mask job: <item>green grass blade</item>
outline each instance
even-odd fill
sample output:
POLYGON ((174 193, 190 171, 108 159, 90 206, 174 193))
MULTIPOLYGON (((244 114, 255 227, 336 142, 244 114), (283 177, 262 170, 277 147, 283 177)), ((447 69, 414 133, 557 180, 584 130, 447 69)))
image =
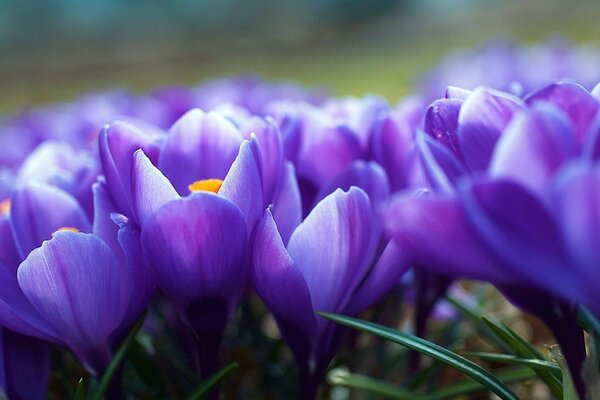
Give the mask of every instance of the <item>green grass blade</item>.
POLYGON ((147 314, 145 313, 139 317, 134 326, 119 348, 103 375, 90 399, 93 400, 101 400, 109 386, 115 374, 132 344, 137 333, 140 329, 147 314))
POLYGON ((378 398, 386 398, 400 400, 425 400, 428 398, 412 391, 387 382, 381 381, 367 376, 356 374, 340 369, 334 369, 327 374, 327 382, 333 386, 341 386, 354 389, 358 389, 378 396, 378 398))
POLYGON ((550 361, 538 359, 523 358, 512 355, 483 352, 470 352, 468 353, 464 353, 464 355, 475 357, 482 360, 524 366, 537 370, 545 370, 554 373, 561 373, 561 368, 557 363, 550 361))
POLYGON ((85 393, 84 382, 83 378, 80 378, 73 398, 75 400, 84 400, 85 398, 85 393))
POLYGON ((317 314, 323 317, 343 325, 378 336, 402 345, 438 360, 458 370, 478 382, 503 399, 518 400, 517 395, 493 375, 480 366, 465 358, 442 347, 415 336, 397 331, 393 329, 365 321, 341 315, 317 312, 317 314))
POLYGON ((494 344, 503 350, 510 351, 510 348, 501 340, 495 335, 493 330, 484 322, 482 320, 483 311, 476 307, 466 305, 451 296, 447 296, 446 299, 451 304, 469 320, 478 331, 494 344))
POLYGON ((571 374, 568 366, 560 349, 559 345, 555 345, 549 347, 550 354, 552 359, 557 362, 560 367, 562 371, 563 380, 563 384, 562 386, 564 395, 563 396, 563 400, 580 400, 571 374))
MULTIPOLYGON (((494 331, 494 333, 509 346, 513 353, 515 355, 522 358, 534 358, 548 361, 540 352, 505 325, 490 320, 482 316, 482 320, 494 331)), ((554 395, 558 398, 562 398, 563 394, 562 385, 562 379, 559 373, 544 371, 546 370, 535 370, 538 376, 549 388, 554 395)))
POLYGON ((207 379, 200 383, 198 387, 189 395, 184 400, 196 400, 201 399, 221 381, 227 375, 238 367, 238 364, 234 362, 214 374, 207 379))
MULTIPOLYGON (((427 400, 439 400, 468 395, 481 391, 484 388, 478 383, 471 380, 454 383, 441 388, 427 395, 427 400)), ((538 377, 533 370, 523 367, 518 368, 512 368, 503 370, 495 371, 494 375, 500 380, 505 383, 510 383, 517 382, 538 377)))

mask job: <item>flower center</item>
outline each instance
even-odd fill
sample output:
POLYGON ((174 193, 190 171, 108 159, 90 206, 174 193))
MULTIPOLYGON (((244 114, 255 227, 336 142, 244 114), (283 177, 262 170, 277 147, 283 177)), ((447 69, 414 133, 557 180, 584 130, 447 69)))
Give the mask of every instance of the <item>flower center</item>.
POLYGON ((62 227, 58 229, 51 235, 57 234, 55 233, 65 231, 71 232, 75 232, 76 233, 80 232, 79 229, 78 229, 74 227, 62 227))
POLYGON ((198 180, 187 186, 190 192, 206 191, 210 192, 217 193, 221 187, 223 181, 219 179, 207 179, 203 180, 198 180))
POLYGON ((10 211, 10 200, 8 199, 6 199, 0 202, 0 215, 7 215, 10 211))

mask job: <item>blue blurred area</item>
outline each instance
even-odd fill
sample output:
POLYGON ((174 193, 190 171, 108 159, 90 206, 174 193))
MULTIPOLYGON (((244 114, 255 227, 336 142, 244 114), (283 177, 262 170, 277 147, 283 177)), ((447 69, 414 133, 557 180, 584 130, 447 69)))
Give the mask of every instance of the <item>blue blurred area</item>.
POLYGON ((196 33, 223 36, 243 35, 258 37, 263 36, 274 40, 281 39, 281 35, 273 34, 279 29, 305 29, 310 26, 328 27, 359 23, 381 15, 407 3, 407 0, 311 0, 307 1, 293 0, 255 0, 251 1, 237 0, 176 0, 172 1, 156 0, 34 0, 22 1, 2 0, 0 4, 0 45, 5 49, 40 47, 57 41, 76 42, 105 42, 116 39, 128 42, 166 35, 170 37, 196 33))

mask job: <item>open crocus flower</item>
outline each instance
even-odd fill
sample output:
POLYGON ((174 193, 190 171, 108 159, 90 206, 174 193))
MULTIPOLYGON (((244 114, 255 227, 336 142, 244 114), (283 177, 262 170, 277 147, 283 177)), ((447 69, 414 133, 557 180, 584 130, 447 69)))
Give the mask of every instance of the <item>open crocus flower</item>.
MULTIPOLYGON (((179 310, 182 317, 198 336, 200 367, 203 375, 209 375, 217 369, 221 337, 229 318, 235 310, 246 288, 248 275, 246 250, 248 238, 266 206, 264 202, 265 194, 264 188, 269 186, 268 177, 277 171, 268 171, 263 175, 263 160, 258 140, 253 136, 250 141, 245 141, 240 145, 239 153, 223 181, 217 179, 199 180, 188 184, 189 195, 181 197, 167 177, 151 163, 141 149, 134 154, 132 164, 132 197, 136 215, 141 227, 141 242, 144 256, 155 272, 158 284, 163 293, 179 310)), ((282 195, 282 204, 293 204, 298 218, 300 205, 295 201, 288 201, 289 195, 282 195)), ((283 225, 295 225, 288 222, 294 212, 282 212, 283 225)))
POLYGON ((267 210, 255 229, 253 238, 252 273, 253 284, 258 294, 273 314, 284 339, 293 351, 300 369, 299 398, 313 398, 323 374, 338 347, 341 328, 315 315, 315 311, 355 314, 371 304, 396 285, 406 268, 398 248, 384 240, 367 194, 361 189, 353 187, 347 193, 339 189, 319 202, 304 221, 293 232, 286 247, 279 233, 271 212, 267 210))
POLYGON ((568 360, 581 394, 582 386, 579 371, 585 354, 582 336, 576 322, 576 304, 584 304, 597 313, 597 301, 588 285, 597 272, 593 267, 597 246, 586 238, 595 221, 595 191, 599 187, 595 170, 599 103, 588 91, 573 83, 555 83, 526 96, 524 104, 481 88, 466 95, 465 101, 448 99, 432 103, 426 127, 435 139, 423 136, 422 147, 426 169, 438 189, 429 196, 418 197, 402 195, 395 199, 384 213, 387 231, 411 254, 413 261, 433 271, 451 276, 485 280, 493 283, 515 304, 543 319, 553 332, 568 360))

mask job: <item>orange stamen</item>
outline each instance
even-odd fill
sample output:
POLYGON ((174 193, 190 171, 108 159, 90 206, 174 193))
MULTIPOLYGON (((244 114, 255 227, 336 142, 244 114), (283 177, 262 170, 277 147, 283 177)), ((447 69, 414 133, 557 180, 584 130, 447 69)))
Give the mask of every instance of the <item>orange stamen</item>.
POLYGON ((79 231, 80 233, 79 229, 78 229, 74 227, 62 227, 58 229, 53 233, 53 235, 57 233, 57 232, 61 232, 65 231, 78 233, 79 231))
POLYGON ((218 192, 222 185, 223 181, 219 179, 208 179, 204 180, 199 180, 187 186, 190 192, 207 191, 209 192, 218 193, 218 192))
POLYGON ((10 200, 8 199, 6 199, 0 202, 0 214, 3 215, 7 215, 10 211, 10 200))

